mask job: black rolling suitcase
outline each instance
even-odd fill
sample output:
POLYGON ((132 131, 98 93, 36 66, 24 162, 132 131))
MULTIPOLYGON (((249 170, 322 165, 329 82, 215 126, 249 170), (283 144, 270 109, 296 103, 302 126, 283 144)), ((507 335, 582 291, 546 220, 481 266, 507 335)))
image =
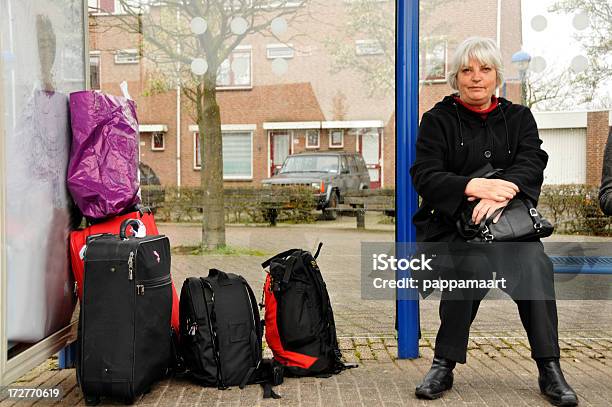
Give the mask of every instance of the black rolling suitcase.
POLYGON ((128 219, 121 224, 119 236, 110 234, 95 235, 88 237, 85 255, 85 273, 83 299, 81 304, 78 339, 77 378, 88 405, 97 404, 102 396, 122 399, 127 403, 132 403, 139 395, 148 391, 153 383, 166 375, 171 361, 172 352, 170 323, 172 303, 172 293, 170 271, 170 247, 168 238, 162 235, 139 238, 126 236, 127 225, 137 228, 136 220, 128 219))

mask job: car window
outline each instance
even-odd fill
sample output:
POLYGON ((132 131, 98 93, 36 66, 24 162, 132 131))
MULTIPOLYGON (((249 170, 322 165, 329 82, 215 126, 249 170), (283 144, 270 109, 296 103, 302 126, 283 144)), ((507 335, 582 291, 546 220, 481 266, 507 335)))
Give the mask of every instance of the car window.
POLYGON ((358 167, 356 161, 355 156, 352 155, 347 157, 348 158, 349 168, 351 173, 355 173, 358 172, 358 167))
POLYGON ((279 173, 312 172, 323 172, 338 173, 338 157, 330 155, 307 155, 301 156, 297 155, 295 156, 291 156, 286 159, 279 173))
POLYGON ((341 172, 349 169, 346 156, 342 156, 341 159, 341 172))
POLYGON ((141 162, 139 165, 140 177, 140 183, 143 185, 159 185, 160 183, 159 179, 151 167, 141 162))
POLYGON ((358 154, 357 158, 358 168, 359 168, 359 172, 367 172, 367 168, 364 160, 362 156, 358 154))

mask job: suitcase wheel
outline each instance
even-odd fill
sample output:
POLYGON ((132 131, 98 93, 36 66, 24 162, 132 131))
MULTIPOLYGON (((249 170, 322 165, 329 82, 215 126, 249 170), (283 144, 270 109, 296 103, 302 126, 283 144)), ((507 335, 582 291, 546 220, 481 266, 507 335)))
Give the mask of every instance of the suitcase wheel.
POLYGON ((94 395, 85 395, 85 404, 88 406, 95 406, 99 404, 100 404, 100 396, 94 395))

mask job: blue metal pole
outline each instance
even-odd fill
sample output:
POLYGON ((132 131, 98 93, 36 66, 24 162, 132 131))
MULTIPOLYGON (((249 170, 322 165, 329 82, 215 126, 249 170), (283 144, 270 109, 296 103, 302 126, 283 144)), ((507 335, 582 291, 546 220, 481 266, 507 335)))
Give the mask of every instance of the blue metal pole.
POLYGON ((76 357, 76 345, 77 347, 76 341, 72 343, 67 345, 59 352, 58 357, 58 361, 59 369, 66 369, 75 367, 76 357))
MULTIPOLYGON (((415 145, 418 129, 418 96, 419 80, 418 76, 419 38, 419 0, 397 0, 397 42, 396 65, 396 118, 397 122, 396 139, 396 205, 397 209, 396 240, 401 248, 401 243, 410 243, 416 240, 415 231, 412 221, 412 217, 418 206, 417 194, 412 185, 409 173, 409 169, 415 157, 415 145)), ((419 358, 418 342, 419 338, 419 312, 418 293, 416 289, 403 289, 398 292, 397 309, 398 357, 403 359, 408 358, 419 358)))

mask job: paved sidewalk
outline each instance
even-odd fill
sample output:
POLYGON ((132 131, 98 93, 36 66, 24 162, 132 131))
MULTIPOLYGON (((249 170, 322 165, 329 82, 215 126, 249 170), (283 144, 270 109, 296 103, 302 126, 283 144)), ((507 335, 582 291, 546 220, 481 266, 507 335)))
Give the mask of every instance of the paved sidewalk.
MULTIPOLYGON (((437 300, 421 301, 421 323, 423 338, 420 343, 421 358, 414 360, 396 360, 397 346, 394 328, 394 303, 390 301, 365 301, 360 298, 360 242, 394 241, 393 227, 372 223, 367 226, 377 230, 356 231, 353 218, 339 222, 310 225, 267 227, 228 226, 227 239, 230 246, 254 249, 270 255, 291 247, 313 248, 317 239, 325 242, 319 261, 332 298, 341 348, 347 361, 359 361, 360 367, 328 379, 289 379, 276 390, 283 396, 281 400, 262 400, 259 386, 250 386, 244 390, 233 388, 226 391, 200 387, 184 380, 169 379, 156 385, 152 391, 139 400, 138 405, 263 406, 351 406, 458 405, 481 406, 550 405, 539 394, 537 386, 537 370, 529 355, 529 347, 513 301, 488 301, 483 303, 473 326, 468 351, 468 363, 456 368, 454 388, 440 400, 425 402, 414 398, 414 389, 430 366, 436 329, 438 325, 437 300)), ((568 381, 578 393, 583 406, 612 406, 612 301, 558 301, 559 322, 563 367, 568 381)), ((206 275, 208 269, 213 267, 245 275, 258 296, 265 277, 259 265, 266 256, 196 256, 174 255, 173 260, 173 276, 178 287, 187 276, 206 275)), ((56 360, 50 360, 23 377, 14 385, 41 386, 61 386, 66 396, 60 405, 83 405, 82 395, 76 384, 74 369, 56 370, 56 360)), ((170 236, 173 245, 189 245, 197 243, 200 233, 198 225, 160 224, 160 231, 170 236)), ((14 401, 0 401, 0 407, 14 405, 14 401)))

